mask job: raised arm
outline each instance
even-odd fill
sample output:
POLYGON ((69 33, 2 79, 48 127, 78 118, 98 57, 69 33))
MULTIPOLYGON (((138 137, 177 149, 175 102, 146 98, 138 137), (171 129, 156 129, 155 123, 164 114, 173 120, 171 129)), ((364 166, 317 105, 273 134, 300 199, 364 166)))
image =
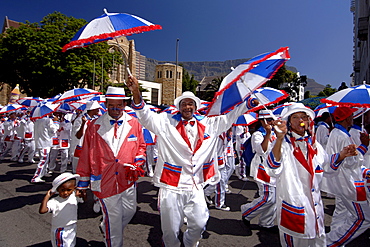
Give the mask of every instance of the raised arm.
POLYGON ((141 103, 141 94, 139 88, 139 84, 137 78, 131 75, 128 77, 128 81, 126 83, 127 86, 130 90, 133 96, 134 105, 135 104, 137 105, 141 103))

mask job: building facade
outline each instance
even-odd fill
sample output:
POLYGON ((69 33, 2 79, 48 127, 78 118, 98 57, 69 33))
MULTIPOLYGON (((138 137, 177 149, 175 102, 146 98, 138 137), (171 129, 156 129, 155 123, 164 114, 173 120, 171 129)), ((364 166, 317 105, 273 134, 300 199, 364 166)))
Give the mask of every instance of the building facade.
POLYGON ((354 32, 353 39, 354 46, 353 47, 353 64, 352 85, 359 85, 365 83, 370 84, 370 65, 369 28, 369 22, 370 4, 368 0, 351 0, 351 5, 350 10, 353 14, 353 21, 354 25, 353 32, 354 32))
POLYGON ((166 64, 160 64, 156 66, 155 75, 155 82, 157 82, 162 84, 162 104, 172 105, 174 103, 174 99, 182 94, 182 82, 183 68, 174 64, 168 63, 164 63, 166 64))

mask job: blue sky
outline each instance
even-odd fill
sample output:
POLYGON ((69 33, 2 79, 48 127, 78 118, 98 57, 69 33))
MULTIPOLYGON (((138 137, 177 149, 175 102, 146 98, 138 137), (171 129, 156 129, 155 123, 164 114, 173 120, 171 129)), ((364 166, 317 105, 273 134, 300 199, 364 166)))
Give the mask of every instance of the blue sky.
POLYGON ((128 38, 135 40, 136 49, 147 57, 163 61, 176 61, 176 39, 180 38, 178 56, 179 61, 222 61, 231 59, 248 58, 286 46, 290 47, 291 60, 286 64, 295 67, 303 74, 323 85, 329 84, 337 88, 343 80, 349 85, 351 81, 353 48, 353 16, 350 10, 350 0, 308 0, 304 1, 288 0, 228 0, 190 0, 186 1, 174 0, 112 0, 108 1, 96 0, 85 1, 77 0, 52 1, 48 0, 19 0, 17 1, 8 1, 0 7, 0 18, 6 18, 21 22, 40 22, 44 16, 55 11, 77 18, 82 18, 88 21, 103 14, 104 7, 110 12, 130 13, 139 16, 164 27, 160 30, 134 35, 128 38))

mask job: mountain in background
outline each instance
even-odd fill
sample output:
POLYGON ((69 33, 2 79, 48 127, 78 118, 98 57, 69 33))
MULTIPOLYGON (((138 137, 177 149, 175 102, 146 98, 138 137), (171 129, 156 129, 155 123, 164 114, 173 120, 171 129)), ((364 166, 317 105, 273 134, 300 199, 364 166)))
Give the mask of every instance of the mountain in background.
MULTIPOLYGON (((192 62, 179 62, 188 72, 190 74, 194 75, 194 79, 200 82, 205 76, 219 76, 219 77, 227 75, 230 71, 230 67, 235 67, 240 64, 248 60, 249 59, 234 59, 236 60, 216 61, 192 62)), ((157 64, 169 63, 176 64, 172 61, 160 61, 150 58, 146 58, 146 80, 150 81, 154 81, 155 68, 157 64)), ((316 82, 315 79, 307 78, 307 86, 305 87, 305 91, 310 91, 310 95, 316 95, 325 88, 325 86, 316 82)), ((294 72, 298 72, 297 68, 290 66, 286 66, 286 70, 287 69, 294 72)))

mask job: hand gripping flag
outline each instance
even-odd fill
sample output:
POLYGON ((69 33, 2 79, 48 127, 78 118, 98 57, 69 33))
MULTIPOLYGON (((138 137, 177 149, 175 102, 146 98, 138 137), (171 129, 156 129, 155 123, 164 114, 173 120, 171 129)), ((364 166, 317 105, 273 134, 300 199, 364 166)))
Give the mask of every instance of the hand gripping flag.
POLYGON ((233 109, 233 107, 241 103, 255 90, 271 79, 276 72, 290 57, 288 50, 288 47, 284 47, 272 52, 263 54, 255 57, 244 63, 239 65, 223 79, 219 89, 209 107, 207 114, 209 116, 215 116, 224 114, 233 109))

